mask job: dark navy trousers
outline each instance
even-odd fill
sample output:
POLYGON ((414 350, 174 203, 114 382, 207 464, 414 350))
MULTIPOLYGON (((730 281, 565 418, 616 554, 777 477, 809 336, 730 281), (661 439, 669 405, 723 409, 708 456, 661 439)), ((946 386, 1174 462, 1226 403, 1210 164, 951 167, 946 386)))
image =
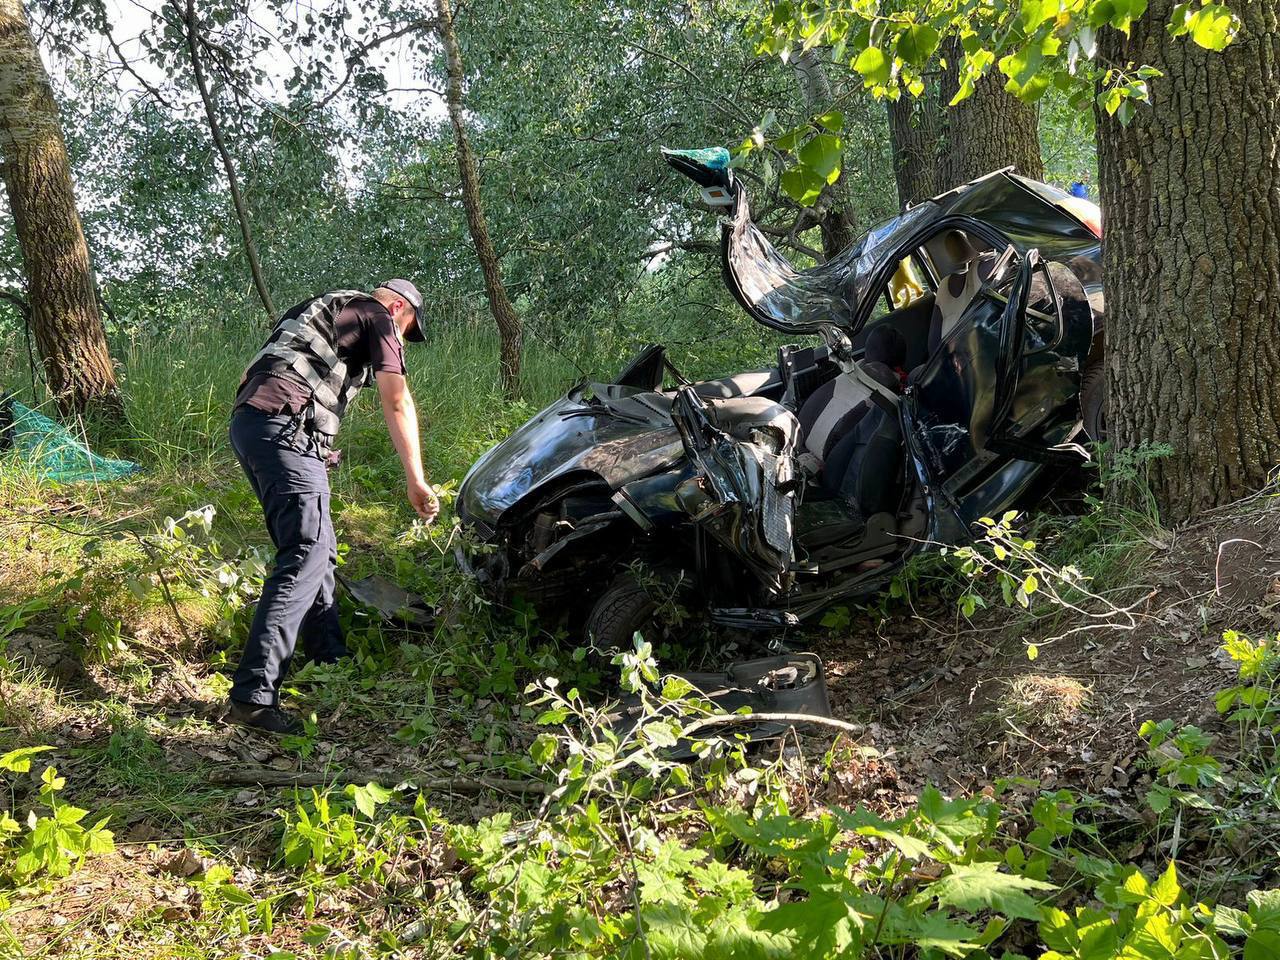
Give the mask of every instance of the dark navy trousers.
POLYGON ((265 582, 230 695, 233 700, 262 706, 277 706, 280 687, 300 638, 305 657, 325 663, 346 654, 335 596, 337 545, 330 515, 330 494, 326 466, 301 427, 301 417, 267 414, 250 407, 240 407, 233 415, 229 432, 233 449, 261 504, 269 534, 276 549, 275 567, 265 582))

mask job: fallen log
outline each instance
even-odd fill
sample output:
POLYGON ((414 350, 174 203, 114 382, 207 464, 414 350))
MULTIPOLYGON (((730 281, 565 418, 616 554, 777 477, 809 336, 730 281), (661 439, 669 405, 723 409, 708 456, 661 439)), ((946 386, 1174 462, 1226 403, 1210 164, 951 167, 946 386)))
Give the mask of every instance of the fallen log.
POLYGON ((423 791, 478 793, 490 790, 511 793, 547 793, 553 786, 540 781, 478 775, 450 777, 424 777, 412 770, 379 771, 375 770, 301 771, 282 771, 269 768, 220 767, 209 772, 207 779, 211 784, 225 786, 254 786, 273 787, 322 786, 336 784, 362 784, 371 782, 390 787, 406 782, 412 783, 423 791))

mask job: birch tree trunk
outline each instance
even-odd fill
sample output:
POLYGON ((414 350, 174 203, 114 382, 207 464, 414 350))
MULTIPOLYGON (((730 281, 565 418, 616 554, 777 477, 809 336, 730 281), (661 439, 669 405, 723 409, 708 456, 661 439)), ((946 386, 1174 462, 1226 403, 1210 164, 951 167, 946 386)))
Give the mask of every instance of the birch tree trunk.
POLYGON ((1147 442, 1171 444, 1174 455, 1151 463, 1152 489, 1167 521, 1176 521, 1259 488, 1280 459, 1280 171, 1280 1, 1256 0, 1231 5, 1243 22, 1242 34, 1222 53, 1205 51, 1188 40, 1172 41, 1166 31, 1174 0, 1152 0, 1146 16, 1135 21, 1129 39, 1115 30, 1100 33, 1100 57, 1108 62, 1146 62, 1165 73, 1151 85, 1152 107, 1137 109, 1128 128, 1100 112, 1098 130, 1101 201, 1106 214, 1105 277, 1107 312, 1108 435, 1121 450, 1147 442))
POLYGON ((506 292, 497 255, 491 240, 480 193, 479 179, 465 124, 463 92, 463 66, 454 28, 450 0, 437 0, 438 27, 446 55, 448 78, 446 93, 447 108, 453 132, 464 207, 470 233, 482 272, 489 306, 498 328, 501 342, 500 350, 501 382, 504 395, 511 400, 518 396, 522 350, 522 323, 506 292))
POLYGON ((123 411, 98 305, 86 241, 75 201, 69 165, 55 98, 20 0, 0 0, 0 156, 3 160, 3 178, 22 255, 31 303, 31 324, 52 395, 63 414, 91 411, 116 417, 123 411))

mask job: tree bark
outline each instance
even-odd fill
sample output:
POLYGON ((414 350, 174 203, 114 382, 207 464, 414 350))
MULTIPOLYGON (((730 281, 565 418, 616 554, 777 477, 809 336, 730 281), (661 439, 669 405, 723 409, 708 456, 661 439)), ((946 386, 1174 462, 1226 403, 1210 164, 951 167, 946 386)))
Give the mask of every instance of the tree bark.
POLYGON ((1018 174, 1041 181, 1044 173, 1038 130, 1038 107, 1024 103, 1004 90, 1005 78, 993 67, 977 83, 973 95, 954 107, 946 108, 959 89, 959 65, 963 55, 954 42, 947 56, 947 66, 941 78, 941 105, 946 111, 946 140, 941 153, 939 187, 945 191, 1012 164, 1018 174))
MULTIPOLYGON (((823 255, 830 260, 857 238, 857 220, 854 214, 846 176, 843 168, 835 183, 824 187, 816 205, 823 209, 819 222, 823 255)), ((830 110, 834 105, 833 92, 817 49, 811 48, 795 59, 793 67, 806 106, 811 116, 818 116, 830 110)))
POLYGON ((1104 261, 1107 310, 1108 433, 1120 450, 1146 443, 1170 443, 1174 454, 1151 463, 1150 484, 1167 521, 1179 521, 1202 509, 1229 502, 1262 485, 1280 457, 1280 135, 1280 2, 1269 0, 1231 5, 1243 22, 1243 33, 1222 54, 1205 51, 1187 39, 1171 40, 1165 30, 1175 0, 1154 0, 1128 38, 1113 30, 1099 33, 1102 61, 1150 63, 1165 74, 1151 84, 1152 106, 1138 108, 1128 128, 1099 111, 1098 129, 1101 200, 1107 215, 1104 261))
POLYGON ((95 292, 88 250, 75 201, 68 159, 52 88, 33 38, 21 0, 0 0, 0 154, 3 158, 3 177, 25 268, 31 305, 31 322, 51 393, 63 414, 92 410, 116 418, 123 412, 95 292))
POLYGON ((194 4, 194 0, 186 0, 185 9, 179 8, 176 0, 173 5, 182 19, 193 72, 209 126, 211 137, 223 164, 254 286, 270 319, 275 320, 276 312, 264 278, 257 249, 252 235, 247 207, 244 200, 231 156, 224 140, 205 76, 200 55, 194 4))
POLYGON ((438 26, 446 56, 448 79, 446 91, 447 109, 454 134, 455 148, 461 183, 462 198, 469 229, 483 276, 488 303, 500 334, 500 358, 502 391, 507 398, 514 399, 519 392, 522 345, 522 323, 506 292, 497 255, 491 240, 480 193, 479 179, 465 124, 463 93, 463 66, 454 28, 450 0, 437 0, 438 26))
POLYGON ((938 89, 935 82, 918 98, 903 96, 887 103, 891 149, 900 206, 917 203, 943 192, 939 180, 940 151, 944 127, 944 105, 940 101, 938 89))

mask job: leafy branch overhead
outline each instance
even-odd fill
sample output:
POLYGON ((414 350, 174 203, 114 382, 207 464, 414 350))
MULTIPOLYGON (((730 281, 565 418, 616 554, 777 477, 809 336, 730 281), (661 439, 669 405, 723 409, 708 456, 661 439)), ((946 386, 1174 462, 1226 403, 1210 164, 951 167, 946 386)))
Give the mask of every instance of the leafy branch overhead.
MULTIPOLYGON (((1098 33, 1112 29, 1128 35, 1134 23, 1148 14, 1148 0, 1022 0, 1021 4, 986 0, 925 0, 888 4, 875 0, 805 3, 781 0, 755 19, 747 28, 758 52, 789 62, 814 49, 829 51, 830 59, 851 69, 876 99, 924 96, 930 76, 952 64, 958 71, 960 86, 948 104, 953 107, 973 96, 980 80, 993 71, 1005 79, 1004 90, 1025 102, 1034 104, 1055 88, 1067 96, 1072 107, 1082 108, 1094 97, 1101 108, 1127 125, 1136 105, 1150 101, 1148 82, 1162 75, 1160 70, 1146 63, 1104 61, 1098 54, 1098 33)), ((794 159, 780 181, 784 190, 800 204, 814 204, 823 186, 839 177, 843 116, 832 110, 807 125, 783 132, 771 144, 794 159)), ((1186 38, 1209 51, 1222 51, 1239 35, 1242 21, 1225 3, 1201 1, 1177 3, 1166 26, 1172 38, 1186 38)), ((766 119, 740 147, 740 156, 764 147, 771 117, 766 119)))

